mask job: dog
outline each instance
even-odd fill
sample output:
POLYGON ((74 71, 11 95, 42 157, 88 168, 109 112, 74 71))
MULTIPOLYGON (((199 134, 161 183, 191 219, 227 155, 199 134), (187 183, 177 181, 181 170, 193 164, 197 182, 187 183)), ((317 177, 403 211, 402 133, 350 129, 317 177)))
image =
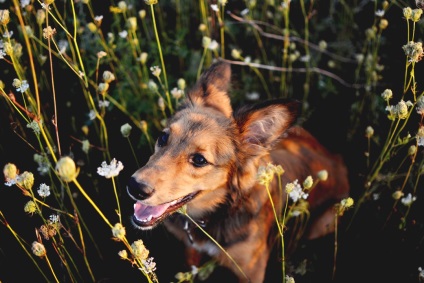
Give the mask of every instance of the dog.
MULTIPOLYGON (((312 217, 305 236, 310 239, 323 236, 334 231, 334 204, 349 195, 349 188, 347 168, 340 157, 331 153, 303 128, 295 125, 299 110, 300 103, 294 100, 278 99, 243 107, 236 111, 232 108, 229 94, 231 75, 230 64, 222 60, 212 64, 199 78, 157 139, 154 152, 145 166, 137 170, 131 177, 127 186, 127 192, 135 202, 132 223, 139 229, 148 230, 163 222, 168 230, 185 244, 192 261, 196 259, 193 252, 205 253, 233 272, 241 282, 263 283, 273 241, 278 233, 272 206, 265 186, 257 182, 258 167, 270 164, 281 165, 285 171, 281 176, 283 186, 297 179, 302 181, 308 176, 315 176, 321 170, 328 170, 328 180, 319 183, 310 192, 308 200, 312 217), (231 257, 227 255, 204 233, 202 229, 215 239, 231 257), (183 213, 174 213, 183 209, 199 226, 195 225, 183 213)), ((276 177, 268 187, 275 208, 280 215, 286 202, 286 191, 278 189, 276 177)))

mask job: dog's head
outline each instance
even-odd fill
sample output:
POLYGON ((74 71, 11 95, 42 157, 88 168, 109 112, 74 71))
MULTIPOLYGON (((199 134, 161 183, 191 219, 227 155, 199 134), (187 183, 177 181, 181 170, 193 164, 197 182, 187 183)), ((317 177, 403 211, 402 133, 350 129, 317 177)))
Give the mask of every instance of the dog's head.
POLYGON ((210 212, 226 200, 230 190, 248 190, 254 183, 259 158, 265 155, 282 134, 295 120, 299 103, 292 101, 274 101, 246 108, 234 114, 228 93, 231 76, 231 70, 229 64, 219 61, 206 70, 191 90, 180 108, 168 122, 167 126, 158 137, 155 147, 155 151, 145 166, 136 171, 132 176, 127 187, 130 197, 135 200, 133 220, 134 225, 141 229, 150 229, 184 205, 187 205, 187 212, 194 217, 201 217, 206 213, 210 212))

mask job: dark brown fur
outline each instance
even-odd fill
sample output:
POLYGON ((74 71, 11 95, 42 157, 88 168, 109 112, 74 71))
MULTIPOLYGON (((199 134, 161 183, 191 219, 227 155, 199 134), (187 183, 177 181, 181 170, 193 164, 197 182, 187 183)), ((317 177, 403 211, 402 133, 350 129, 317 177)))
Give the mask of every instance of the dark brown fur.
MULTIPOLYGON (((185 243, 188 248, 209 254, 235 273, 242 282, 263 282, 267 263, 275 230, 275 220, 270 201, 264 186, 257 183, 257 169, 270 163, 281 164, 285 171, 282 177, 282 186, 297 179, 301 182, 309 175, 315 177, 317 172, 324 169, 328 171, 329 179, 320 183, 312 190, 308 199, 313 217, 306 234, 307 238, 316 238, 334 231, 332 205, 348 195, 349 188, 346 169, 341 159, 329 153, 318 141, 302 128, 294 126, 299 105, 295 101, 275 100, 244 108, 234 113, 227 92, 230 84, 231 72, 229 64, 219 62, 212 65, 201 77, 198 82, 188 94, 186 101, 170 120, 156 146, 155 151, 146 165, 134 173, 128 186, 129 195, 137 201, 133 220, 135 226, 141 229, 151 229, 163 220, 168 230, 185 243), (235 265, 217 246, 183 215, 175 212, 185 204, 187 213, 219 243, 223 246, 244 272, 245 277, 235 265)), ((286 197, 279 195, 275 179, 270 187, 273 201, 278 211, 282 210, 286 197)))

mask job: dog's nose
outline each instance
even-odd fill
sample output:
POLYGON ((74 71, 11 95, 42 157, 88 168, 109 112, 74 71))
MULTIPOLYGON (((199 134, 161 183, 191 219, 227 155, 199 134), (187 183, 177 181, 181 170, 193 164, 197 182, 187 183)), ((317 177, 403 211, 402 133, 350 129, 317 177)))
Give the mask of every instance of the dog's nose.
POLYGON ((128 184, 127 189, 128 193, 134 198, 138 200, 143 200, 148 198, 153 194, 154 190, 153 188, 152 188, 148 185, 142 182, 138 182, 134 177, 131 177, 128 184))

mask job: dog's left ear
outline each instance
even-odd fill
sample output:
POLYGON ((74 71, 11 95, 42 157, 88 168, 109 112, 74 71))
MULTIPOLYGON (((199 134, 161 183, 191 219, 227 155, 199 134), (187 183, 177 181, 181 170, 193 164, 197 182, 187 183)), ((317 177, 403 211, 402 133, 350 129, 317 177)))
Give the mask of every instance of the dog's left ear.
POLYGON ((241 109, 235 113, 235 119, 241 134, 241 141, 242 145, 247 145, 247 149, 251 149, 253 154, 258 148, 258 146, 262 148, 270 148, 278 141, 286 130, 294 124, 297 118, 300 107, 300 102, 293 100, 287 100, 280 99, 269 101, 242 109, 241 109))
POLYGON ((212 64, 201 76, 195 86, 188 92, 188 97, 191 102, 203 106, 213 108, 223 113, 226 117, 230 118, 232 115, 232 110, 230 98, 228 92, 230 86, 231 74, 231 69, 230 64, 222 61, 218 61, 212 64))

